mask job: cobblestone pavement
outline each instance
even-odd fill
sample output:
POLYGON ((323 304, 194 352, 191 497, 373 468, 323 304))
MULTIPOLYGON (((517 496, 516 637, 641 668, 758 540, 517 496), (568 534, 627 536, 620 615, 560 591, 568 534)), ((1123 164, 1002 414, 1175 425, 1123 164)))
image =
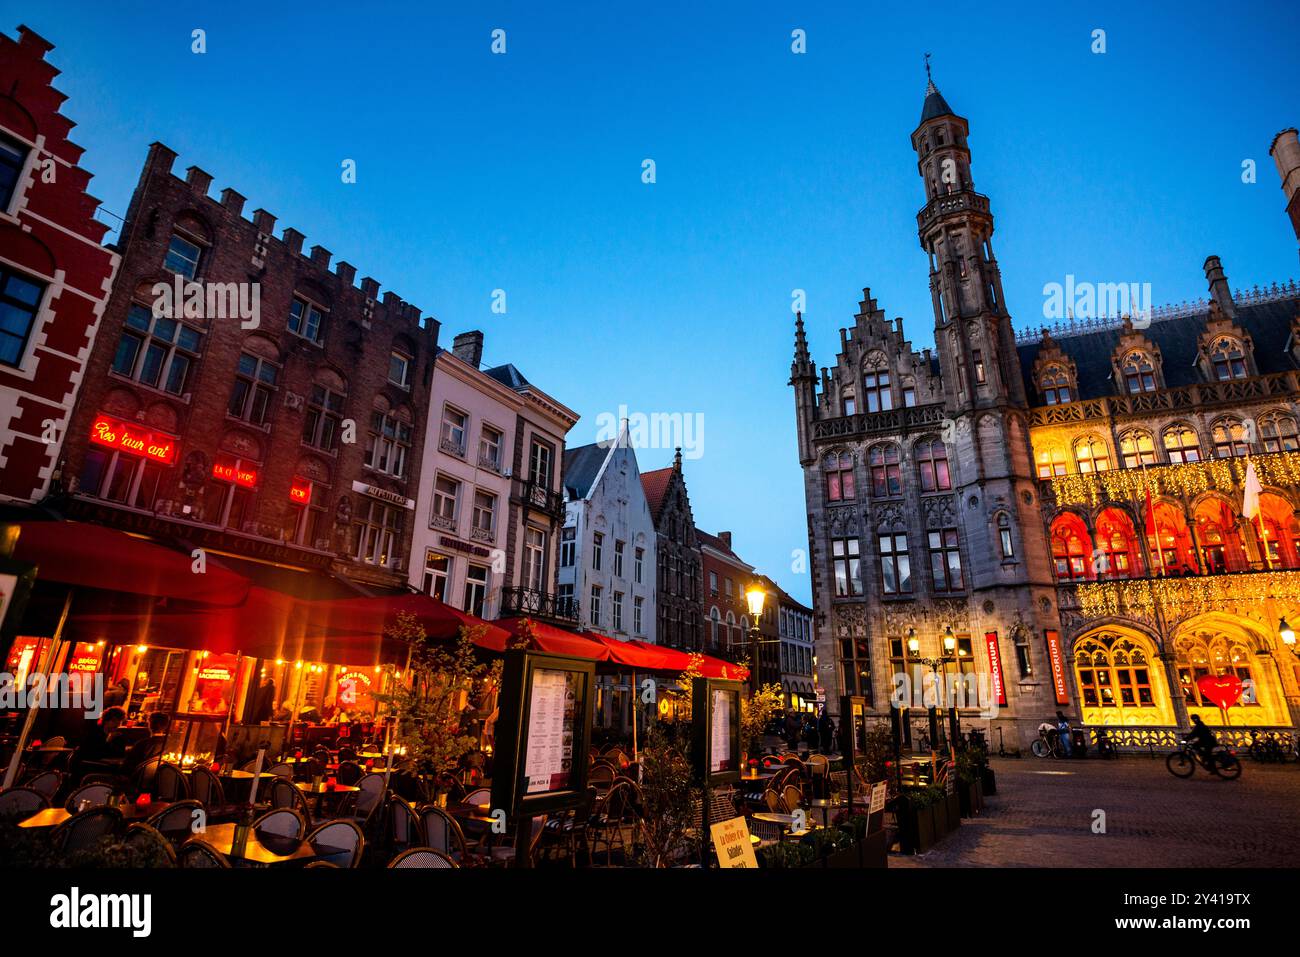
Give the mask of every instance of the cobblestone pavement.
POLYGON ((1113 760, 993 759, 999 793, 987 799, 982 816, 964 819, 960 828, 922 856, 890 855, 889 867, 1294 867, 1300 864, 1300 765, 1261 765, 1246 760, 1242 777, 1234 782, 1212 778, 1199 769, 1190 781, 1173 778, 1161 757, 1123 757, 1113 760), (1092 824, 1097 808, 1105 812, 1105 834, 1093 834, 1092 824))

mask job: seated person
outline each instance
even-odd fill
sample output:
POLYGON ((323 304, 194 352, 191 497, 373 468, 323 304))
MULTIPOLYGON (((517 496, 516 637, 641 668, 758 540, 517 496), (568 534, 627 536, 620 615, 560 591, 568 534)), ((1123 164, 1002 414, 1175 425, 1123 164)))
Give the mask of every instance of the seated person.
POLYGON ((114 706, 104 710, 99 721, 90 726, 73 756, 70 769, 74 780, 78 780, 90 770, 85 766, 89 762, 99 762, 121 758, 125 750, 125 742, 116 734, 126 717, 124 708, 114 706))
POLYGON ((170 721, 170 716, 160 710, 150 714, 148 723, 150 736, 128 748, 124 754, 124 772, 130 774, 146 762, 160 757, 164 753, 170 721))

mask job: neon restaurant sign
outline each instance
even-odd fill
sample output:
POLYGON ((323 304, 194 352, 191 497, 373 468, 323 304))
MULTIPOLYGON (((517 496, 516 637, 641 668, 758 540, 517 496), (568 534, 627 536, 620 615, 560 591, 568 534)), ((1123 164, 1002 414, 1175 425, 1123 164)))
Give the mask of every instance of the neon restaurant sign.
POLYGON ((312 483, 307 480, 294 477, 290 489, 290 498, 294 503, 306 505, 310 504, 312 495, 312 483))
POLYGON ((214 478, 248 488, 256 488, 258 475, 256 470, 231 464, 215 463, 212 470, 212 474, 214 478))
POLYGON ((122 421, 100 415, 93 421, 90 432, 90 441, 96 444, 170 465, 176 459, 176 444, 173 438, 137 428, 122 421))

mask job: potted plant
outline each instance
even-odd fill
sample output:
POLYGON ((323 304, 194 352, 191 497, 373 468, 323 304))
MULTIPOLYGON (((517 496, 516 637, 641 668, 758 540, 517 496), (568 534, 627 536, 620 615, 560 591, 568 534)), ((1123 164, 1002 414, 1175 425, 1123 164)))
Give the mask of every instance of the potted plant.
POLYGON ((895 811, 900 831, 900 844, 904 853, 921 853, 928 849, 947 832, 945 794, 942 788, 934 785, 904 788, 895 801, 895 811))

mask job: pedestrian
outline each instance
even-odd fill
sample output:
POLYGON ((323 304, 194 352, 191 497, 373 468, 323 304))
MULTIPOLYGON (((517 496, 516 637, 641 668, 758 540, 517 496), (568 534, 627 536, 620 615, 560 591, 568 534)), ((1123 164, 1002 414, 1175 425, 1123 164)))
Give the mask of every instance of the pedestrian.
POLYGON ((785 720, 785 736, 788 747, 792 750, 797 750, 798 743, 800 738, 801 728, 801 722, 799 713, 792 709, 787 714, 785 720))
POLYGON ((833 751, 834 745, 834 723, 825 708, 823 708, 818 723, 818 732, 820 740, 821 749, 825 752, 833 751))
POLYGON ((1072 731, 1068 720, 1059 709, 1056 713, 1056 723, 1058 732, 1058 736, 1064 757, 1068 758, 1072 757, 1073 744, 1072 739, 1072 731))
POLYGON ((275 701, 276 687, 272 677, 268 674, 256 694, 252 718, 252 723, 263 723, 271 721, 275 711, 275 701))

